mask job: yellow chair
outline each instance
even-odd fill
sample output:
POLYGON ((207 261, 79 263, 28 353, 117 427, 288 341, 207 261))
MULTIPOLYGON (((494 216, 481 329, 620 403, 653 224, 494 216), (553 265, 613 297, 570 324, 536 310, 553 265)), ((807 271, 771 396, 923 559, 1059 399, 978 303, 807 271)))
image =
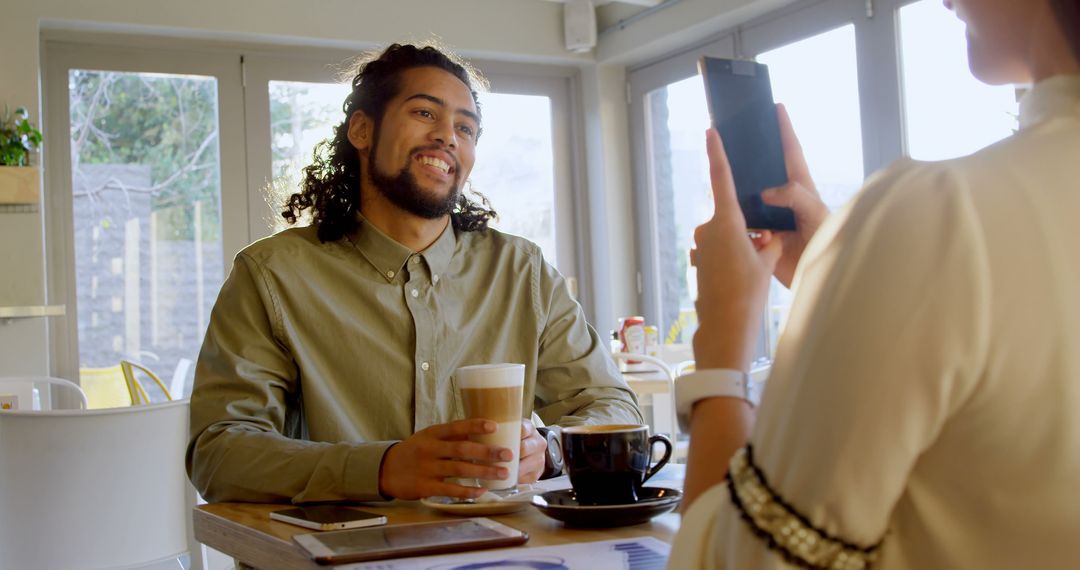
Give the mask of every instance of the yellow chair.
POLYGON ((86 393, 90 409, 111 408, 150 404, 151 400, 146 390, 136 377, 136 371, 142 372, 157 384, 167 400, 172 401, 172 396, 159 378, 145 367, 123 359, 119 365, 100 368, 80 368, 80 385, 86 393))
POLYGON ((80 384, 87 396, 89 408, 94 409, 125 407, 132 405, 132 398, 126 382, 120 365, 110 367, 96 368, 80 368, 80 384))
POLYGON ((160 389, 166 401, 174 400, 169 391, 161 380, 155 374, 145 367, 133 362, 125 360, 121 360, 120 366, 128 390, 130 394, 132 405, 144 405, 152 403, 151 399, 146 390, 136 377, 136 371, 142 372, 156 384, 160 389))

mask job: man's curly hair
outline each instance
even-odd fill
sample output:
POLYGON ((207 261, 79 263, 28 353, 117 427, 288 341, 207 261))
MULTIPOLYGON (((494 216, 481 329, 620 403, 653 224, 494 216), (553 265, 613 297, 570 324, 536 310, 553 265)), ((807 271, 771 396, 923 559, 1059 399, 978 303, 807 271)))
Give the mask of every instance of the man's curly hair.
MULTIPOLYGON (((354 230, 358 223, 356 213, 360 203, 360 185, 362 162, 356 149, 348 139, 349 118, 358 110, 373 118, 375 130, 379 129, 388 102, 400 93, 400 78, 402 71, 419 67, 434 67, 451 73, 470 89, 479 116, 480 106, 477 89, 486 89, 487 81, 467 63, 430 45, 422 46, 392 44, 380 54, 371 54, 357 62, 357 72, 351 81, 352 91, 343 104, 344 121, 336 127, 333 139, 324 140, 316 146, 312 164, 304 168, 301 191, 290 195, 280 216, 293 225, 308 208, 320 240, 324 242, 337 240, 354 230)), ((486 230, 489 221, 496 216, 486 198, 478 194, 480 203, 469 200, 462 190, 451 216, 454 227, 464 231, 486 230)))

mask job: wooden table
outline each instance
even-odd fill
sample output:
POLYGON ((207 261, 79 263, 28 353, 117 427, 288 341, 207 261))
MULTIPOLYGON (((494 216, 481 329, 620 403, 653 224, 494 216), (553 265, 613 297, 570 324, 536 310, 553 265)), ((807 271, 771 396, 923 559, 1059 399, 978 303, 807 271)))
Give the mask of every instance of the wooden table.
MULTIPOLYGON (((308 529, 271 520, 268 513, 288 506, 277 504, 218 503, 199 506, 195 509, 193 518, 195 537, 199 542, 235 558, 245 564, 261 570, 327 568, 314 563, 292 540, 292 535, 314 532, 308 529)), ((645 524, 611 529, 575 529, 545 516, 533 507, 529 507, 515 513, 489 517, 512 527, 527 531, 531 537, 524 547, 542 546, 648 536, 670 543, 678 529, 680 518, 675 512, 664 514, 645 524)), ((433 510, 416 501, 398 501, 392 503, 362 505, 363 510, 386 515, 391 525, 396 524, 456 518, 433 510)))

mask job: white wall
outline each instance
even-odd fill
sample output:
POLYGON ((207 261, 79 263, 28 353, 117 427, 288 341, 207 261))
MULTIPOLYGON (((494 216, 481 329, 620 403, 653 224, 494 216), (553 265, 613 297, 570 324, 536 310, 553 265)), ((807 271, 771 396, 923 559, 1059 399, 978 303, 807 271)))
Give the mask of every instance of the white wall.
MULTIPOLYGON (((594 53, 572 54, 563 49, 562 4, 535 0, 286 0, 188 0, 183 2, 155 0, 2 0, 0 7, 0 52, 6 54, 0 68, 0 103, 27 106, 35 119, 41 119, 41 34, 61 35, 70 31, 128 33, 237 42, 357 49, 438 35, 448 45, 467 57, 577 65, 581 70, 582 119, 585 125, 586 184, 603 192, 602 207, 590 212, 607 242, 593 245, 592 255, 605 269, 597 282, 608 291, 595 296, 609 305, 597 313, 609 317, 637 312, 636 269, 633 240, 630 164, 625 96, 625 66, 652 58, 707 36, 786 0, 684 0, 620 31, 604 35, 594 53)), ((46 304, 43 228, 43 212, 27 214, 0 214, 0 306, 46 304)), ((48 373, 46 319, 24 319, 0 324, 0 375, 48 373)), ((596 327, 605 331, 613 323, 599 322, 596 327)))
POLYGON ((587 111, 585 120, 586 142, 585 168, 589 187, 604 188, 603 198, 596 205, 603 217, 592 211, 594 240, 590 245, 599 277, 594 294, 597 303, 605 303, 606 307, 597 309, 596 315, 601 321, 593 324, 602 334, 615 326, 615 318, 638 314, 638 294, 636 286, 636 232, 633 227, 632 192, 626 99, 626 74, 623 65, 593 65, 583 73, 583 106, 587 111))
POLYGON ((632 65, 645 62, 703 42, 726 30, 797 0, 682 0, 631 24, 624 29, 614 29, 601 35, 595 58, 602 63, 632 65))

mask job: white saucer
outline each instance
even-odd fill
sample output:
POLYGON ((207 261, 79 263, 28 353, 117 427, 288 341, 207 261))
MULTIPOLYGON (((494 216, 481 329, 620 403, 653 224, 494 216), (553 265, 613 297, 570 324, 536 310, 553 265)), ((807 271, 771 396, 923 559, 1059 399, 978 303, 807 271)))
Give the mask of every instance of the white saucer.
POLYGON ((437 496, 422 499, 421 503, 430 508, 444 513, 463 516, 481 516, 507 514, 519 511, 529 507, 531 503, 527 501, 500 501, 481 503, 465 503, 456 498, 437 496))
POLYGON ((477 516, 506 514, 519 511, 529 506, 532 497, 543 490, 527 484, 517 485, 517 493, 506 498, 502 498, 492 493, 486 493, 476 500, 466 500, 454 497, 436 496, 422 499, 421 503, 428 507, 445 513, 466 516, 477 516))

